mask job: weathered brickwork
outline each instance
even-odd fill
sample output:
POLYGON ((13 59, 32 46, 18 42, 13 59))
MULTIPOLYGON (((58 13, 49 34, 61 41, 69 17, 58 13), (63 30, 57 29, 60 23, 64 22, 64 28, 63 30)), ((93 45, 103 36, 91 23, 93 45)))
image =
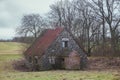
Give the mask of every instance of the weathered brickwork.
POLYGON ((68 43, 68 47, 67 48, 72 51, 73 50, 78 51, 78 52, 80 55, 81 59, 84 59, 80 61, 80 62, 82 63, 79 65, 81 66, 81 64, 83 64, 82 66, 85 66, 86 68, 87 58, 85 54, 82 50, 80 47, 79 49, 79 47, 70 35, 69 32, 68 33, 65 29, 57 38, 52 44, 50 47, 49 45, 49 47, 46 51, 44 57, 45 58, 41 58, 44 60, 41 60, 42 65, 41 68, 50 69, 51 68, 50 64, 51 65, 48 60, 48 57, 51 56, 57 56, 55 57, 63 55, 64 56, 64 51, 63 51, 62 50, 63 50, 62 43, 62 38, 68 38, 69 39, 68 43), (63 52, 62 54, 61 51, 62 51, 63 52), (46 62, 44 62, 45 59, 46 62), (84 62, 81 62, 81 61, 84 61, 84 62), (45 66, 48 65, 50 66, 45 66))

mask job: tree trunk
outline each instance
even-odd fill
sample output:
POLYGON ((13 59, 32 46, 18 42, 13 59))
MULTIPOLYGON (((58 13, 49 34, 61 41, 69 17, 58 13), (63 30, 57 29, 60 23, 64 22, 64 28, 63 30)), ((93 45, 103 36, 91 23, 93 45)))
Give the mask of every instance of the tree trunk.
POLYGON ((102 38, 103 38, 102 45, 102 50, 103 48, 102 52, 102 56, 104 56, 105 52, 105 42, 106 44, 105 37, 105 21, 104 16, 103 14, 103 20, 102 18, 103 22, 102 33, 103 31, 102 38))
POLYGON ((117 55, 116 54, 116 44, 115 35, 115 31, 113 30, 111 30, 111 44, 112 52, 114 55, 113 56, 117 55))
POLYGON ((88 38, 87 43, 87 52, 88 56, 91 56, 91 52, 90 43, 90 39, 89 35, 90 35, 89 31, 89 27, 88 26, 87 33, 87 40, 88 38))

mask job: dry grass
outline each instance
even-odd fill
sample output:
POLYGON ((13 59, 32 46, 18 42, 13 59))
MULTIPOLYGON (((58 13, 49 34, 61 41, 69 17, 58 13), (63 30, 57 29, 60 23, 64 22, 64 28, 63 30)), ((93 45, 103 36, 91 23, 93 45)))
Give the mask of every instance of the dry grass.
POLYGON ((0 54, 0 80, 120 80, 120 74, 119 76, 120 72, 118 71, 113 69, 105 70, 100 70, 98 69, 94 70, 90 69, 83 71, 77 70, 79 71, 74 70, 76 71, 72 70, 71 71, 67 70, 57 70, 47 71, 31 72, 19 71, 14 69, 13 66, 13 62, 17 60, 19 60, 23 57, 19 54, 0 54))
POLYGON ((118 70, 119 72, 120 68, 120 57, 115 57, 111 58, 107 57, 90 57, 89 60, 89 69, 94 70, 112 70, 110 69, 114 70, 118 70))
POLYGON ((26 46, 27 48, 27 45, 22 43, 10 42, 0 42, 0 54, 15 54, 22 53, 22 52, 25 48, 26 46))
MULTIPOLYGON (((101 70, 95 69, 97 70, 91 70, 93 69, 89 70, 90 69, 83 71, 79 71, 81 70, 77 71, 71 70, 72 71, 66 70, 59 70, 47 71, 31 72, 24 72, 16 70, 13 67, 13 62, 17 60, 19 60, 24 57, 20 54, 17 54, 17 53, 13 51, 13 53, 8 53, 8 52, 4 54, 0 54, 0 80, 120 80, 120 71, 112 69, 106 70, 101 70)), ((14 50, 19 50, 19 45, 18 47, 14 50)), ((99 59, 98 62, 95 63, 99 63, 99 59)), ((9 51, 11 51, 10 48, 9 51)), ((92 65, 95 66, 97 65, 92 65)), ((6 47, 5 49, 7 49, 6 47)))

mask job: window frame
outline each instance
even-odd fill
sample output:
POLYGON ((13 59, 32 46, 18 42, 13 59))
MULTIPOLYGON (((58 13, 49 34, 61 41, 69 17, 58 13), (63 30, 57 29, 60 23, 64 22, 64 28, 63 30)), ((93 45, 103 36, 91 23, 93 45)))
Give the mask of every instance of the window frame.
POLYGON ((69 38, 62 38, 62 46, 63 48, 67 48, 69 44, 68 45, 69 41, 69 38))

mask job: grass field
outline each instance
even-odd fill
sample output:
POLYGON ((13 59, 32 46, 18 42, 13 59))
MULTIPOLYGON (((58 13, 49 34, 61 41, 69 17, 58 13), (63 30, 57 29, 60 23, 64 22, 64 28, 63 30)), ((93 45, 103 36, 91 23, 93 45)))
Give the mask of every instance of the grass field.
POLYGON ((22 43, 10 42, 0 42, 0 54, 14 54, 21 53, 21 51, 25 46, 26 48, 26 45, 22 43))
POLYGON ((32 72, 23 72, 15 70, 12 65, 13 61, 18 60, 22 58, 23 58, 22 54, 18 52, 22 48, 23 44, 19 43, 13 43, 9 42, 5 43, 1 42, 3 43, 0 43, 0 80, 120 80, 120 75, 119 77, 120 72, 116 71, 117 70, 112 70, 100 71, 96 70, 92 71, 93 70, 79 71, 74 71, 72 70, 73 71, 63 70, 46 71, 32 72))

